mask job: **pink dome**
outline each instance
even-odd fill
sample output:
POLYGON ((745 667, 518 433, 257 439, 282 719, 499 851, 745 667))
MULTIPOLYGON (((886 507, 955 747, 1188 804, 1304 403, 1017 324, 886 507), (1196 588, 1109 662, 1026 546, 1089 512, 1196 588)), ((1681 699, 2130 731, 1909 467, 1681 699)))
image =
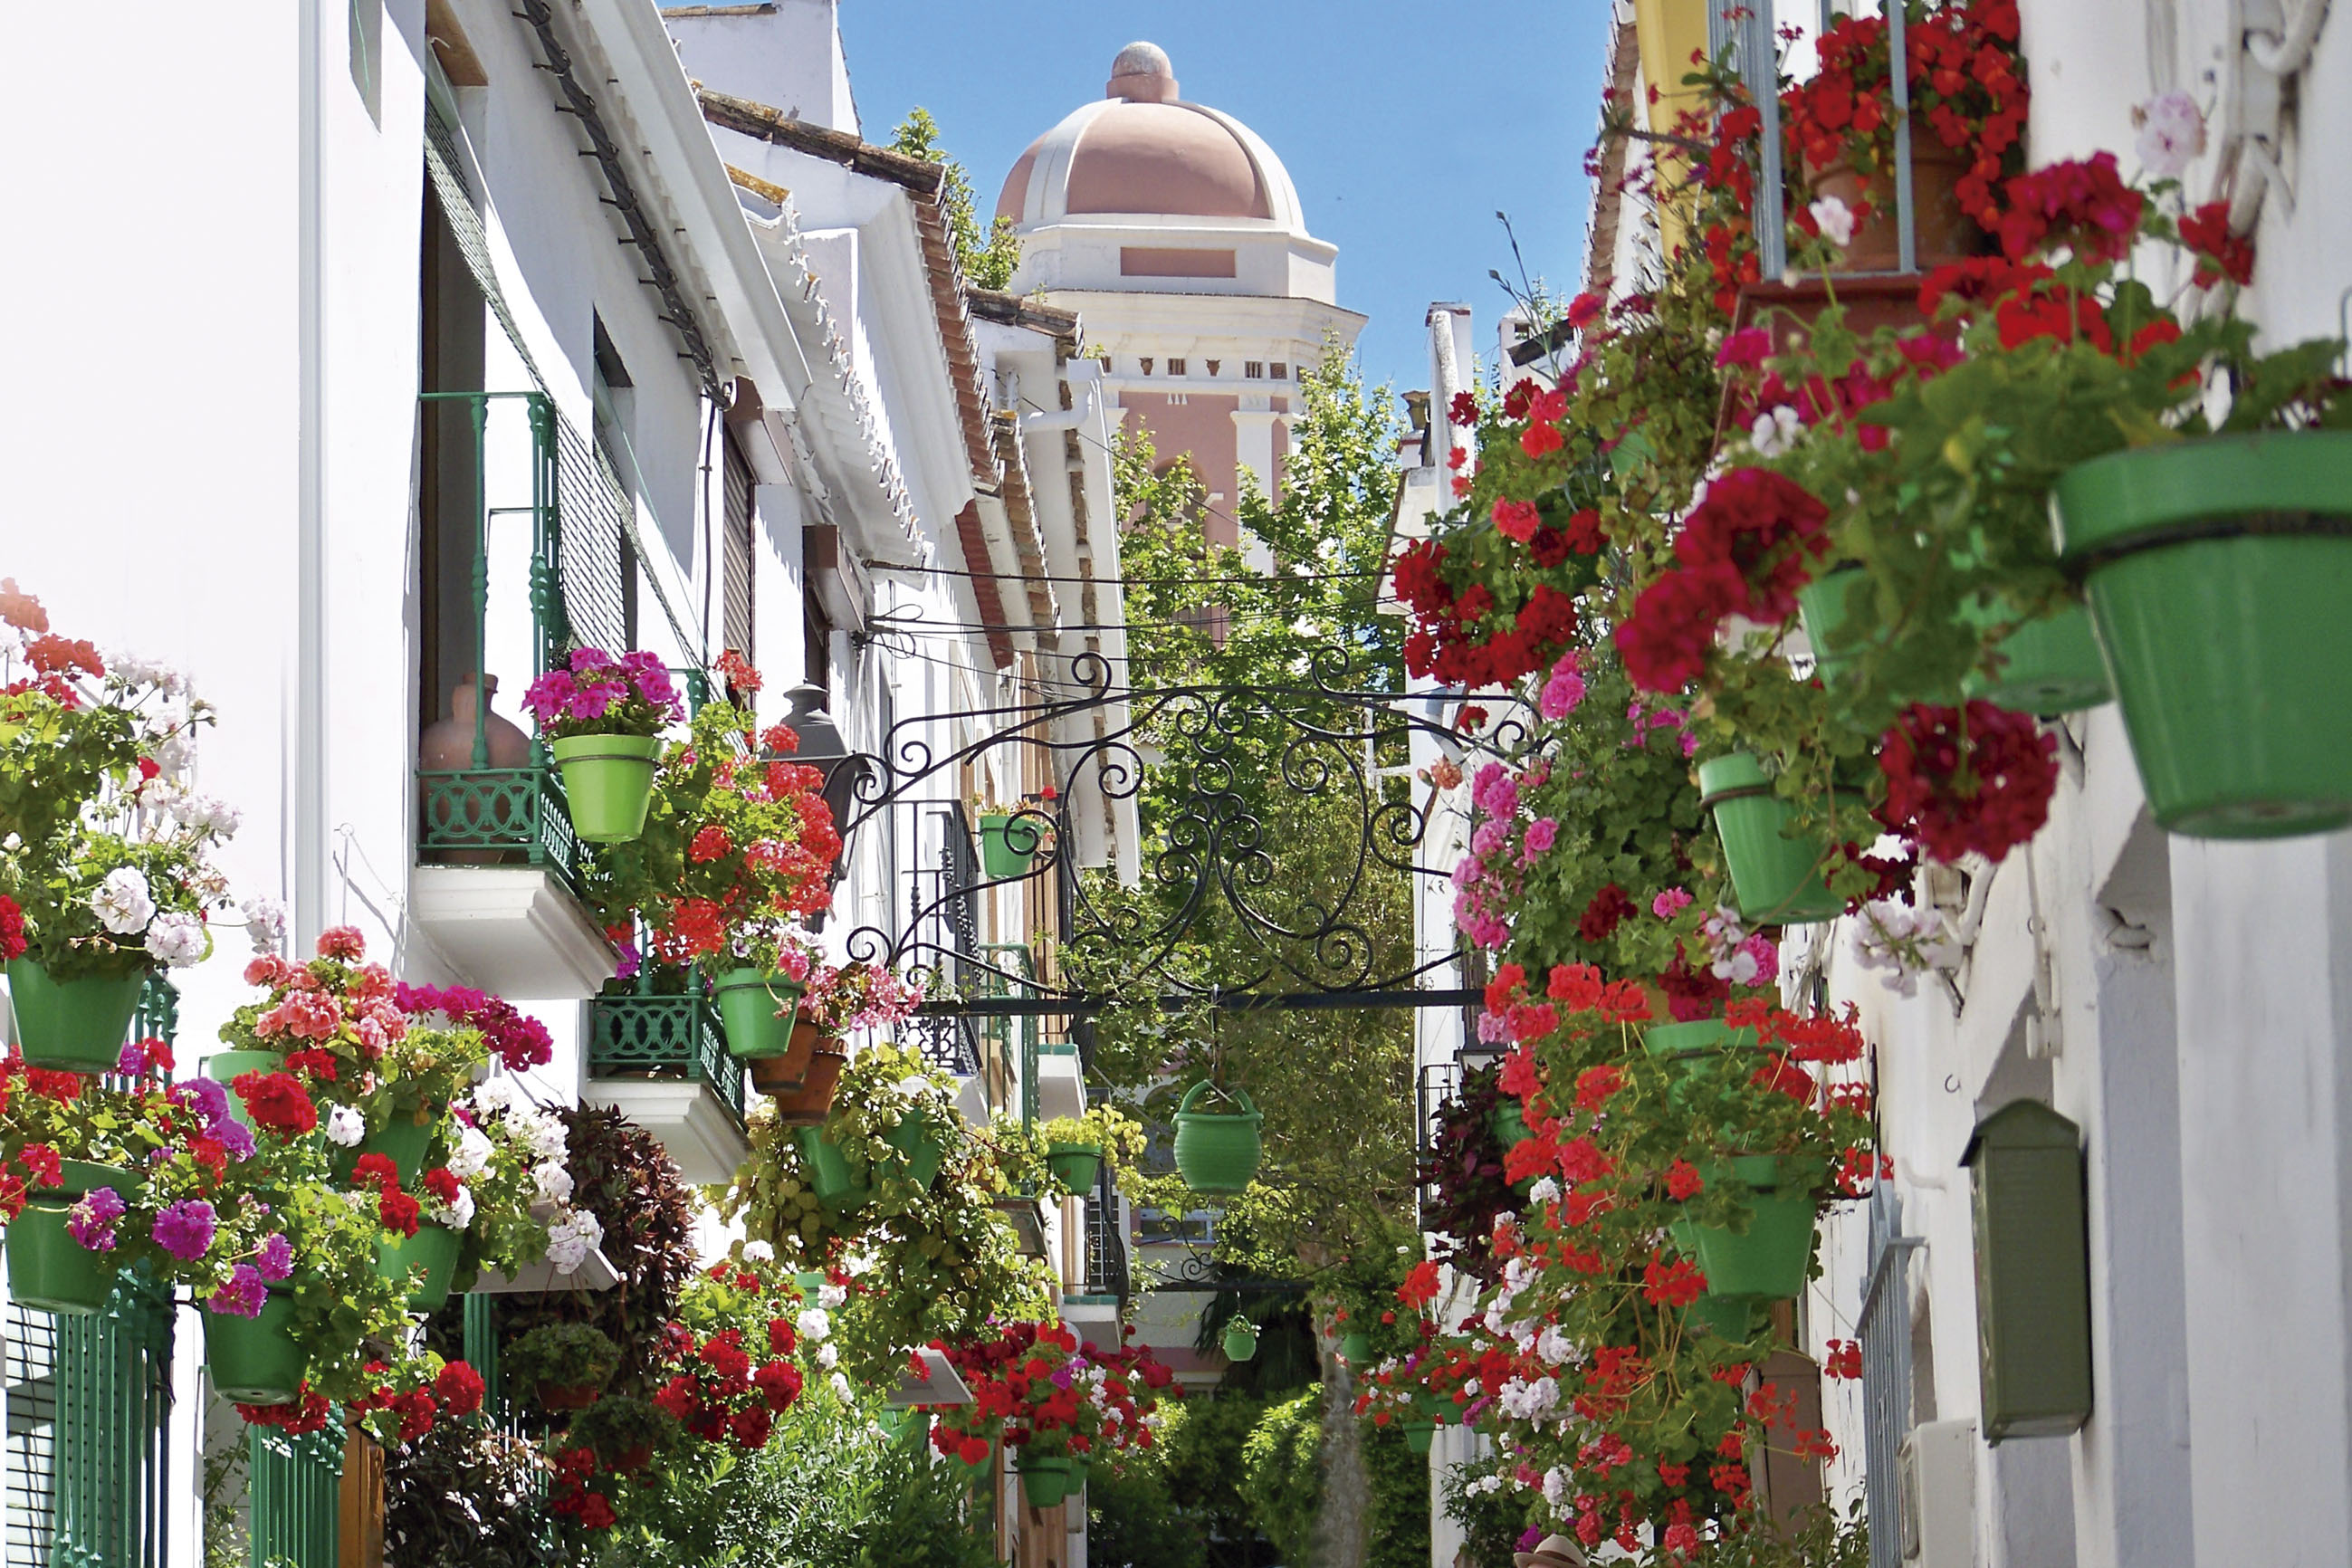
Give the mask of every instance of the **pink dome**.
MULTIPOLYGON (((1019 225, 1027 218, 1031 183, 1043 160, 1062 184, 1060 211, 1068 215, 1128 215, 1269 220, 1277 217, 1276 195, 1263 163, 1272 160, 1260 142, 1223 115, 1177 100, 1177 83, 1164 52, 1140 42, 1128 47, 1115 61, 1105 100, 1091 104, 1033 143, 1012 168, 1000 195, 996 214, 1019 225), (1048 157, 1048 145, 1058 142, 1066 150, 1061 157, 1048 157)), ((1274 166, 1286 198, 1288 178, 1274 166)))

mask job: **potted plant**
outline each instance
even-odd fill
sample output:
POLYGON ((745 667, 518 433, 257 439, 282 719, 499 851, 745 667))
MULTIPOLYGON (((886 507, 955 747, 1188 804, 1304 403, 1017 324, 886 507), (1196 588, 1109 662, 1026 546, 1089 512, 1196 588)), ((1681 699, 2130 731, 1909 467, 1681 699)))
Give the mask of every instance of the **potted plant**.
POLYGON ((1262 1156, 1260 1128, 1264 1117, 1244 1089, 1226 1089, 1205 1079, 1188 1089, 1173 1116, 1176 1130, 1173 1146, 1175 1163, 1187 1185, 1196 1192, 1212 1194, 1240 1193, 1253 1181, 1262 1156))
POLYGON ((983 873, 992 881, 1026 877, 1037 855, 1050 849, 1055 827, 1052 814, 1058 792, 1049 784, 1035 795, 1014 805, 1000 805, 986 796, 975 796, 971 806, 978 825, 983 873))
POLYGON ((552 1323, 534 1329, 516 1342, 508 1351, 507 1366, 518 1383, 534 1387, 537 1401, 548 1410, 580 1411, 593 1405, 620 1363, 619 1346, 600 1331, 583 1323, 552 1323))
POLYGON ((628 843, 644 831, 664 728, 685 714, 660 657, 638 650, 614 657, 598 648, 575 649, 563 668, 550 670, 536 680, 524 695, 562 776, 566 801, 575 833, 595 844, 628 843))
POLYGON ((1049 1118, 1037 1130, 1048 1146, 1045 1160, 1048 1169, 1067 1194, 1077 1195, 1095 1191, 1106 1161, 1114 1175, 1140 1158, 1146 1142, 1141 1124, 1109 1104, 1094 1108, 1079 1118, 1049 1118))
POLYGON ((1141 1346, 1106 1349, 1081 1340, 1059 1321, 1016 1321, 992 1325, 986 1334, 938 1346, 975 1396, 972 1404, 936 1408, 938 1429, 932 1443, 943 1452, 1003 1441, 1023 1479, 1024 1499, 1034 1507, 1052 1507, 1069 1491, 1083 1489, 1094 1459, 1150 1443, 1149 1419, 1161 1398, 1178 1396, 1171 1372, 1141 1346))
POLYGON ((756 1059, 751 1064, 753 1087, 774 1099, 777 1114, 793 1125, 811 1126, 823 1122, 832 1107, 848 1056, 846 1036, 854 1031, 880 1029, 902 1022, 920 1005, 924 995, 923 983, 904 981, 885 968, 861 962, 835 968, 820 964, 811 969, 794 1035, 806 1031, 805 1041, 796 1040, 792 1056, 805 1052, 808 1065, 796 1081, 781 1081, 769 1068, 789 1069, 792 1057, 773 1064, 756 1059))
POLYGON ((608 1394, 580 1413, 569 1425, 565 1440, 569 1445, 588 1447, 604 1465, 615 1472, 625 1473, 646 1469, 657 1448, 670 1441, 679 1429, 677 1422, 648 1400, 608 1394))
POLYGON ((1222 1349, 1230 1362, 1244 1363, 1253 1360, 1258 1348, 1259 1335, 1255 1326, 1245 1318, 1236 1315, 1228 1321, 1221 1340, 1222 1349))

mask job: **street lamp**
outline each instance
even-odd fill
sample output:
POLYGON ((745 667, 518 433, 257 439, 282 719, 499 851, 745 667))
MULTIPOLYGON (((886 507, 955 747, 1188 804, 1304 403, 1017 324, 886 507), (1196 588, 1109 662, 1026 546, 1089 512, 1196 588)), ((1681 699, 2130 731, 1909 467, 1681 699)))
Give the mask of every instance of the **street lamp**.
POLYGON ((828 697, 824 687, 804 681, 784 694, 790 709, 782 721, 798 735, 799 746, 792 760, 820 770, 824 779, 821 793, 844 843, 843 854, 835 863, 834 877, 837 881, 845 862, 849 816, 858 782, 863 778, 870 760, 849 752, 837 726, 824 707, 828 697))

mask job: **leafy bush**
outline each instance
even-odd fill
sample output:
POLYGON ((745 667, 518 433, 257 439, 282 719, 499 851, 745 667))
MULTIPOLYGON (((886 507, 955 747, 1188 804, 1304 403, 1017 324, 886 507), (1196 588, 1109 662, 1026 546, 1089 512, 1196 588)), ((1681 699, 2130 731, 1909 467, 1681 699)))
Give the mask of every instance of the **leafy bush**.
POLYGON ((1152 1448, 1128 1450, 1114 1464, 1094 1468, 1087 1492, 1088 1563, 1097 1568, 1207 1568, 1209 1545, 1205 1518, 1178 1501, 1170 1474, 1170 1458, 1192 1406, 1172 1403, 1162 1406, 1154 1422, 1158 1440, 1152 1448))
POLYGON ((1185 1401, 1181 1422, 1165 1434, 1159 1447, 1171 1501, 1200 1522, 1212 1541, 1247 1541, 1255 1534, 1250 1510, 1239 1484, 1244 1469, 1243 1447, 1266 1409, 1265 1401, 1244 1394, 1221 1392, 1209 1398, 1185 1401))
POLYGON ((557 1568, 570 1561, 558 1543, 551 1519, 543 1506, 542 1464, 535 1445, 474 1422, 442 1422, 415 1442, 386 1449, 386 1568, 557 1568))
POLYGON ((1400 1426, 1358 1423, 1362 1454, 1370 1486, 1371 1505, 1366 1568, 1423 1568, 1430 1562, 1430 1465, 1427 1456, 1412 1454, 1400 1426))
POLYGON ((1463 1568, 1511 1568, 1512 1557, 1528 1525, 1526 1495, 1510 1489, 1467 1491, 1465 1484, 1487 1473, 1483 1467, 1465 1465, 1450 1468, 1440 1481, 1440 1498, 1446 1517, 1463 1529, 1465 1538, 1460 1560, 1463 1568))
POLYGON ((1241 1491, 1254 1523, 1273 1543, 1285 1563, 1296 1568, 1307 1562, 1315 1538, 1320 1505, 1321 1387, 1311 1386, 1291 1399, 1267 1409, 1243 1444, 1241 1491))

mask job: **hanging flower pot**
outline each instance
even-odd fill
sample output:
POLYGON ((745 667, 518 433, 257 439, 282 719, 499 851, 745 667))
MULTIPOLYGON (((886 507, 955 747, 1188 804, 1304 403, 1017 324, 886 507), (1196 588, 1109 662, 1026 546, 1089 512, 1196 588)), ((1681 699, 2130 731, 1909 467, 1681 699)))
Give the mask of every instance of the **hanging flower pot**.
POLYGON ((1251 1361, 1256 1352, 1259 1342, 1258 1330, 1245 1319, 1235 1316, 1228 1321, 1222 1337, 1222 1347, 1229 1361, 1238 1363, 1251 1361))
POLYGON ((1693 1076, 1729 1052, 1757 1049, 1759 1037, 1753 1026, 1735 1029, 1718 1018, 1654 1026, 1644 1031, 1644 1048, 1651 1057, 1673 1062, 1687 1076, 1693 1076))
POLYGON ((2352 433, 2303 431, 2209 437, 2119 452, 2074 467, 2053 490, 2064 563, 2081 574, 2152 814, 2168 830, 2202 838, 2265 838, 2328 832, 2352 822, 2352 619, 2343 613, 2352 573, 2352 433))
MULTIPOLYGON (((1847 565, 1819 576, 1797 591, 1801 621, 1815 661, 1816 670, 1826 686, 1841 684, 1873 643, 1862 631, 1856 599, 1865 600, 1873 591, 1866 570, 1847 565)), ((1901 701, 1927 701, 1951 705, 1953 691, 1900 691, 1894 694, 1901 701)))
POLYGON ((1436 1422, 1423 1417, 1410 1417, 1401 1423, 1409 1452, 1417 1455, 1427 1455, 1432 1449, 1436 1422))
POLYGON ((1372 1348, 1369 1335, 1360 1331, 1350 1331, 1340 1336, 1337 1349, 1338 1358, 1351 1367, 1360 1367, 1372 1359, 1372 1348))
POLYGON ((257 1317, 249 1319, 231 1313, 207 1311, 203 1314, 206 1360, 215 1392, 223 1398, 245 1405, 277 1405, 290 1404, 299 1396, 306 1370, 305 1359, 291 1334, 294 1306, 290 1297, 271 1292, 257 1317))
POLYGON ((825 1207, 840 1214, 862 1206, 872 1195, 872 1186, 857 1179, 842 1150, 826 1137, 822 1127, 802 1128, 799 1142, 813 1193, 825 1207))
POLYGON ((1086 1456, 1073 1453, 1066 1459, 1070 1478, 1066 1495, 1074 1496, 1086 1489, 1090 1475, 1090 1459, 1086 1456))
MULTIPOLYGON (((250 1072, 268 1074, 283 1070, 284 1053, 260 1050, 228 1050, 215 1053, 205 1059, 201 1069, 205 1076, 226 1086, 233 1085, 236 1079, 250 1072)), ((230 1113, 235 1120, 251 1131, 255 1126, 241 1100, 232 1092, 228 1101, 230 1113)))
POLYGON ((1015 829, 1013 813, 983 813, 979 816, 982 867, 987 878, 996 879, 1025 876, 1030 870, 1042 842, 1044 824, 1034 816, 1024 820, 1015 829))
POLYGON ((744 1060, 786 1058, 782 1070, 796 1079, 805 1073, 809 1052, 814 1047, 815 1028, 810 1025, 804 1041, 795 1015, 804 987, 783 974, 740 966, 718 975, 712 984, 730 1055, 744 1060))
POLYGON ((847 1058, 846 1044, 838 1037, 818 1033, 811 1044, 811 1057, 806 1069, 797 1083, 777 1081, 785 1077, 777 1058, 755 1058, 749 1064, 754 1089, 773 1098, 781 1125, 812 1127, 821 1124, 830 1112, 847 1058))
POLYGON ((55 982, 37 961, 24 955, 8 962, 6 969, 19 1045, 26 1062, 32 1067, 91 1074, 112 1071, 126 1039, 145 979, 144 971, 121 978, 87 977, 55 982))
POLYGON ((1744 1234, 1721 1226, 1690 1225, 1687 1237, 1711 1296, 1790 1299, 1804 1292, 1811 1259, 1817 1211, 1809 1185, 1801 1185, 1775 1155, 1741 1155, 1701 1167, 1704 1178, 1711 1184, 1736 1177, 1750 1189, 1751 1215, 1744 1234))
POLYGON ((1103 1150, 1099 1144, 1056 1142, 1050 1144, 1047 1158, 1048 1168, 1067 1193, 1076 1195, 1094 1191, 1099 1177, 1103 1150))
POLYGON ((601 1395, 601 1387, 593 1384, 551 1384, 543 1380, 534 1384, 534 1398, 542 1408, 551 1411, 573 1411, 583 1410, 593 1405, 601 1395))
POLYGON ((908 1176, 919 1187, 928 1188, 938 1174, 945 1154, 945 1142, 929 1117, 919 1111, 904 1116, 883 1140, 908 1158, 908 1176))
POLYGON ((1762 1308, 1759 1302, 1748 1297, 1715 1294, 1711 1289, 1693 1300, 1685 1311, 1688 1324, 1728 1341, 1746 1342, 1758 1331, 1762 1308))
POLYGON ((591 734, 555 739, 550 748, 561 773, 573 830, 582 838, 593 843, 631 843, 642 836, 663 741, 657 736, 591 734))
POLYGON ((1263 1157, 1260 1127, 1264 1119, 1245 1090, 1234 1090, 1228 1097, 1239 1110, 1212 1111, 1196 1109, 1207 1095, 1220 1092, 1209 1080, 1202 1080, 1187 1090, 1175 1115, 1174 1158, 1179 1171, 1191 1189, 1204 1194, 1239 1193, 1248 1186, 1263 1157))
POLYGON ((47 1202, 27 1205, 16 1220, 7 1226, 5 1244, 11 1299, 19 1306, 62 1314, 86 1315, 102 1311, 114 1287, 118 1270, 106 1255, 87 1249, 73 1239, 68 1224, 70 1205, 47 1202))
POLYGON ((422 1268, 423 1274, 414 1281, 407 1303, 412 1311, 435 1313, 446 1304, 463 1239, 462 1232, 424 1222, 414 1236, 395 1240, 380 1240, 377 1245, 378 1273, 390 1279, 409 1279, 411 1268, 422 1268))
POLYGON ((1963 684, 1964 694, 2005 709, 2047 718, 2098 706, 2113 699, 2106 667, 2087 613, 2081 605, 2071 605, 2057 613, 2021 626, 1991 649, 1991 668, 1972 673, 1963 684))
POLYGON ((1032 1455, 1024 1450, 1020 1456, 1019 1466, 1024 1499, 1029 1507, 1039 1509, 1052 1508, 1063 1502, 1070 1489, 1071 1477, 1069 1461, 1063 1457, 1032 1455))
MULTIPOLYGON (((1830 850, 1826 831, 1818 826, 1792 838, 1784 832, 1794 808, 1778 797, 1753 753, 1738 752, 1701 763, 1699 769, 1702 807, 1711 809, 1724 848, 1741 915, 1751 921, 1778 924, 1833 919, 1844 910, 1844 900, 1827 889, 1822 869, 1830 850)), ((1859 803, 1851 807, 1859 818, 1859 803)))
MULTIPOLYGON (((421 1173, 439 1118, 436 1107, 422 1121, 412 1117, 397 1117, 386 1126, 365 1135, 358 1145, 335 1152, 334 1168, 338 1181, 348 1185, 359 1158, 378 1152, 394 1161, 402 1186, 411 1186, 421 1173)), ((242 1055, 262 1053, 226 1053, 242 1055)))
MULTIPOLYGON (((1990 236, 1965 211, 1957 190, 1971 162, 1922 136, 1927 145, 1915 144, 1912 154, 1914 266, 1921 273, 1989 251, 1990 236)), ((1844 163, 1817 167, 1808 159, 1803 169, 1813 199, 1832 195, 1858 213, 1867 205, 1868 214, 1856 224, 1852 239, 1830 270, 1839 272, 1888 273, 1899 268, 1900 217, 1891 165, 1866 175, 1844 163)))

